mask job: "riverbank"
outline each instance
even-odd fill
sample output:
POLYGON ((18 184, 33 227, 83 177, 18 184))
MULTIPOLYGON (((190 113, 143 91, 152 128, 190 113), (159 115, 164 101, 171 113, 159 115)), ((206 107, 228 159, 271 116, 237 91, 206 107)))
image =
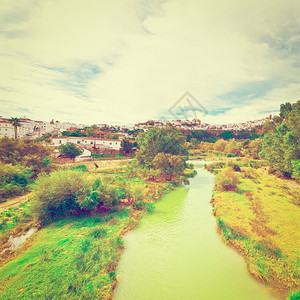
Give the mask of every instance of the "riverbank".
POLYGON ((190 185, 178 188, 164 196, 162 200, 158 202, 153 213, 146 216, 142 219, 137 228, 128 233, 125 237, 125 250, 118 265, 117 274, 119 282, 114 295, 114 300, 143 299, 162 299, 166 300, 183 299, 229 299, 233 300, 274 299, 267 288, 250 277, 246 270, 243 259, 236 253, 224 245, 216 232, 215 220, 211 213, 210 201, 215 179, 213 175, 203 169, 204 163, 200 162, 196 167, 197 175, 190 180, 190 185))
MULTIPOLYGON (((131 170, 125 170, 123 166, 101 169, 97 169, 87 175, 94 178, 99 177, 116 182, 126 182, 127 185, 140 186, 145 192, 142 200, 134 204, 124 201, 113 208, 99 213, 93 213, 86 216, 70 217, 55 222, 41 229, 30 237, 17 251, 6 251, 1 261, 2 265, 0 272, 0 299, 23 298, 29 299, 46 298, 60 298, 67 297, 75 299, 111 299, 113 291, 117 283, 115 274, 118 261, 123 250, 123 243, 122 236, 137 225, 142 215, 151 210, 155 201, 159 199, 176 185, 174 182, 150 181, 131 170)), ((17 236, 35 224, 29 214, 30 200, 17 207, 10 208, 3 212, 2 224, 3 228, 2 247, 7 249, 9 236, 17 236)))
MULTIPOLYGON (((296 241, 299 241, 299 222, 300 218, 299 199, 300 186, 296 181, 279 178, 267 173, 262 161, 254 161, 240 160, 230 164, 236 170, 235 174, 239 181, 235 191, 215 191, 211 201, 214 215, 217 219, 218 229, 223 241, 242 255, 245 259, 249 273, 256 279, 272 288, 279 299, 284 299, 292 292, 298 288, 300 284, 299 280, 300 270, 297 264, 300 255, 299 248, 296 241), (236 166, 240 167, 240 170, 236 166)), ((217 175, 228 163, 215 163, 206 168, 217 175)))

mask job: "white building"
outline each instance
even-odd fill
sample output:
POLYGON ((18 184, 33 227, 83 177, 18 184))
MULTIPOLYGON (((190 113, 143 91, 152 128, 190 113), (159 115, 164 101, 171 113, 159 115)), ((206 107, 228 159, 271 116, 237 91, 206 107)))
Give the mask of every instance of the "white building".
POLYGON ((75 161, 82 161, 91 160, 92 158, 91 151, 87 150, 88 149, 83 148, 83 153, 79 156, 75 158, 75 161))
POLYGON ((76 144, 80 146, 90 146, 88 147, 95 146, 93 145, 108 148, 114 150, 120 150, 121 146, 121 142, 120 140, 112 139, 106 139, 87 137, 57 137, 52 139, 54 146, 58 146, 62 144, 72 143, 76 144))
POLYGON ((5 120, 0 117, 0 138, 5 137, 14 138, 15 136, 14 129, 13 125, 9 122, 5 120))

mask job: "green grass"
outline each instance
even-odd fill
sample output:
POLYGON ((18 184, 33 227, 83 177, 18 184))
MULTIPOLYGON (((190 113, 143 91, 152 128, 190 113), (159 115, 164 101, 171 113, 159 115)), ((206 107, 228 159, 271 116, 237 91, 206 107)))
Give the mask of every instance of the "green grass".
POLYGON ((31 216, 29 211, 30 209, 29 205, 25 202, 18 206, 9 208, 9 209, 2 211, 0 211, 0 240, 4 238, 3 237, 7 235, 7 233, 11 231, 15 228, 21 223, 25 224, 23 223, 31 222, 33 218, 31 216))
MULTIPOLYGON (((300 255, 299 242, 300 210, 296 200, 299 196, 299 186, 296 182, 285 179, 281 179, 269 174, 262 168, 264 162, 257 162, 242 160, 239 163, 242 172, 236 172, 240 180, 237 191, 227 192, 214 191, 213 211, 217 219, 218 229, 224 241, 245 257, 249 272, 257 279, 273 287, 276 292, 285 296, 300 285, 299 277, 300 273, 299 257, 300 255)), ((216 174, 224 165, 216 164, 209 167, 216 174)))
POLYGON ((123 248, 122 232, 124 228, 130 224, 130 217, 131 213, 128 207, 121 210, 116 210, 105 216, 83 217, 62 220, 41 230, 37 234, 35 243, 30 249, 2 268, 0 274, 0 283, 1 299, 21 298, 28 299, 93 299, 98 298, 105 299, 109 298, 115 282, 116 264, 123 248))
MULTIPOLYGON (((90 215, 62 219, 48 225, 33 235, 14 253, 5 262, 13 258, 0 269, 0 299, 111 299, 113 289, 117 283, 116 276, 116 267, 124 246, 122 236, 129 230, 135 227, 140 217, 144 214, 152 211, 156 200, 175 186, 172 182, 154 182, 146 181, 140 177, 131 177, 124 173, 125 168, 121 166, 105 170, 98 173, 92 172, 86 174, 86 176, 95 178, 100 176, 103 180, 120 186, 125 185, 141 186, 145 192, 143 199, 139 200, 138 205, 120 204, 107 213, 94 212, 90 215), (107 177, 107 170, 112 176, 107 177)), ((12 208, 0 214, 0 222, 3 222, 4 234, 6 238, 10 234, 15 235, 17 227, 24 232, 30 222, 31 226, 34 221, 29 212, 30 206, 30 201, 18 207, 12 208)))

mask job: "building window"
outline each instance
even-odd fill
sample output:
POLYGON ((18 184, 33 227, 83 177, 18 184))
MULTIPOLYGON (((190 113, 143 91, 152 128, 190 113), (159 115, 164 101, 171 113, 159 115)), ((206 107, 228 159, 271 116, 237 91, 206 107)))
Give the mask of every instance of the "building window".
POLYGON ((90 142, 90 144, 93 144, 93 142, 90 142))
POLYGON ((77 141, 77 144, 80 144, 80 141, 77 141))
POLYGON ((61 140, 59 140, 59 144, 61 144, 61 140))

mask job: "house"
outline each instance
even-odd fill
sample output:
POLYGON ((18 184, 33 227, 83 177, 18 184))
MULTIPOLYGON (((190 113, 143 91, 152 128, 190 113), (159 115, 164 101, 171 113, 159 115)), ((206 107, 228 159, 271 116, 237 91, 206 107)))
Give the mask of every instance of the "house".
POLYGON ((5 136, 10 138, 14 138, 15 136, 14 128, 12 124, 6 119, 3 119, 0 115, 0 138, 5 136))
POLYGON ((111 150, 118 151, 121 149, 121 140, 111 139, 107 139, 88 137, 56 137, 52 139, 53 143, 56 148, 62 144, 73 143, 81 147, 87 148, 89 149, 93 149, 95 154, 97 152, 96 149, 107 149, 111 150))

